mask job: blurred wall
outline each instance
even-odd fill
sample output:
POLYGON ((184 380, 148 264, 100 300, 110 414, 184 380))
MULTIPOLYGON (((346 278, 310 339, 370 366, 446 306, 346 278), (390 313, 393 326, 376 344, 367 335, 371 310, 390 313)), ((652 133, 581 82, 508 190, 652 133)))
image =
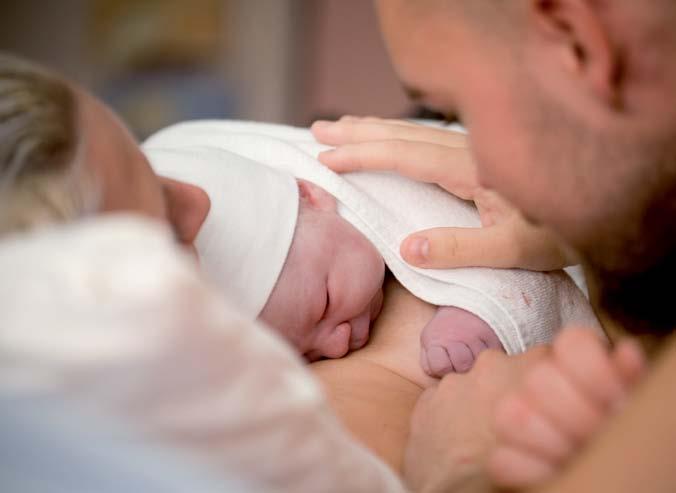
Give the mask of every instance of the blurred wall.
POLYGON ((295 123, 296 103, 300 85, 300 74, 304 70, 302 60, 298 51, 304 41, 303 36, 310 20, 306 15, 307 10, 303 0, 231 0, 232 6, 226 24, 229 28, 232 58, 227 62, 227 69, 230 77, 235 81, 241 100, 241 106, 237 118, 274 122, 295 123))
MULTIPOLYGON (((371 0, 219 0, 222 4, 220 45, 200 62, 201 66, 185 71, 188 83, 176 81, 175 74, 159 72, 150 78, 135 65, 125 71, 97 48, 98 40, 92 37, 97 2, 115 3, 115 0, 0 0, 0 49, 14 52, 50 66, 108 99, 141 136, 181 118, 211 117, 247 119, 307 125, 316 117, 339 116, 345 113, 403 117, 410 109, 391 68, 378 31, 371 0), (194 103, 191 92, 208 97, 209 91, 222 92, 224 100, 205 111, 204 102, 194 103), (142 84, 162 85, 164 81, 169 89, 166 94, 152 85, 139 95, 125 99, 125 92, 137 91, 142 84), (162 99, 187 99, 184 103, 162 108, 162 99), (190 70, 200 72, 192 85, 190 70), (206 80, 210 91, 201 89, 206 80)), ((162 3, 155 0, 136 0, 133 4, 161 9, 162 3)), ((214 0, 192 0, 184 3, 192 8, 214 0)))
POLYGON ((411 111, 410 105, 398 81, 390 63, 381 38, 372 0, 309 0, 305 3, 314 3, 308 27, 308 44, 313 47, 308 57, 305 69, 306 87, 303 104, 296 119, 306 122, 318 116, 339 116, 345 114, 399 117, 411 111))
POLYGON ((70 77, 89 85, 94 79, 94 68, 86 62, 87 45, 83 42, 86 38, 86 18, 88 14, 88 0, 65 0, 61 1, 49 0, 1 0, 0 5, 0 49, 10 51, 56 68, 70 77))

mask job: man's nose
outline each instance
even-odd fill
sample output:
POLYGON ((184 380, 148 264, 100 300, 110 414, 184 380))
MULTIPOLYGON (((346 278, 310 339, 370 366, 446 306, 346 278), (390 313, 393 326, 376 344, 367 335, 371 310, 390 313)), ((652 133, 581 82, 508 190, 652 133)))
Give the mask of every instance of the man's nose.
POLYGON ((181 244, 191 246, 195 240, 208 214, 211 205, 210 200, 207 194, 202 188, 185 183, 172 180, 167 186, 168 208, 168 218, 172 225, 178 240, 181 244))

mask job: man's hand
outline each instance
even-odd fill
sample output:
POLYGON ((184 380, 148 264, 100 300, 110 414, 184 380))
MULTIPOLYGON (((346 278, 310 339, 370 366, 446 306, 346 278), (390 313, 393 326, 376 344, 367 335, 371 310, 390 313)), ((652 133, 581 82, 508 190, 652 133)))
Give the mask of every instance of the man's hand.
POLYGON ((545 356, 549 350, 544 347, 539 347, 517 356, 509 357, 501 352, 493 350, 484 351, 479 356, 473 369, 465 374, 450 373, 436 386, 425 391, 419 400, 414 411, 411 424, 411 433, 405 457, 404 476, 413 491, 452 491, 483 478, 485 463, 496 442, 492 428, 496 405, 503 396, 520 385, 526 372, 545 356))
POLYGON ((338 172, 365 170, 383 170, 394 171, 416 180, 436 184, 460 198, 475 202, 483 228, 437 228, 417 232, 402 241, 401 256, 412 265, 425 268, 444 268, 478 266, 502 268, 520 268, 543 271, 559 269, 572 263, 550 232, 527 222, 519 212, 494 192, 479 186, 476 167, 472 159, 465 134, 403 121, 366 118, 345 117, 337 122, 315 122, 312 131, 317 141, 338 147, 320 154, 319 161, 338 172))
POLYGON ((556 339, 549 354, 530 370, 517 390, 511 392, 497 404, 494 427, 498 441, 488 465, 488 472, 495 483, 507 488, 522 488, 531 487, 552 477, 563 469, 622 406, 634 386, 645 373, 646 363, 642 349, 632 340, 622 340, 613 349, 593 331, 583 328, 565 330, 556 339))

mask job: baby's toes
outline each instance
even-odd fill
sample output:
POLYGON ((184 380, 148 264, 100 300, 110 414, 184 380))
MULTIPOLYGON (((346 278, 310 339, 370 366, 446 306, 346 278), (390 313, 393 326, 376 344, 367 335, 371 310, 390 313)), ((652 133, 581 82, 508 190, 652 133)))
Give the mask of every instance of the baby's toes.
POLYGON ((454 371, 450 356, 444 346, 432 346, 428 348, 423 346, 421 350, 423 357, 427 364, 423 364, 423 369, 429 376, 441 378, 446 374, 454 371))
POLYGON ((440 377, 450 372, 466 372, 470 370, 479 354, 486 349, 503 349, 500 341, 487 323, 475 315, 465 310, 454 307, 439 307, 436 314, 424 328, 421 334, 421 346, 428 365, 422 364, 423 368, 431 376, 440 377))
POLYGON ((460 341, 451 341, 446 346, 447 351, 455 372, 462 373, 469 371, 475 363, 475 354, 467 343, 460 341))
POLYGON ((468 345, 462 342, 454 341, 450 341, 442 345, 432 345, 428 347, 422 346, 423 369, 431 376, 440 378, 451 372, 466 372, 474 365, 475 357, 468 345))

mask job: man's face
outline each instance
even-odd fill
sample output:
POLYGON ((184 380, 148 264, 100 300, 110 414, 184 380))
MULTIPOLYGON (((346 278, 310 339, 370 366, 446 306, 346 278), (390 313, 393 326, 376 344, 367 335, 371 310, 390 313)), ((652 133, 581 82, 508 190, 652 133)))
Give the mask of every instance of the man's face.
POLYGON ((523 59, 528 56, 527 46, 513 46, 515 42, 508 40, 502 42, 482 27, 473 26, 471 22, 440 7, 439 15, 411 13, 412 0, 380 0, 379 7, 382 30, 396 69, 403 83, 411 90, 412 96, 423 104, 444 113, 457 115, 470 132, 470 144, 478 166, 480 180, 485 187, 494 189, 520 209, 526 217, 553 228, 574 245, 594 225, 581 223, 581 218, 590 218, 589 210, 608 211, 607 199, 614 192, 601 177, 591 173, 586 162, 576 159, 584 142, 578 142, 561 127, 561 120, 554 107, 544 104, 544 99, 535 89, 539 71, 548 67, 532 67, 523 59))
POLYGON ((278 331, 302 354, 311 362, 323 358, 340 358, 352 350, 360 349, 368 342, 371 323, 380 312, 383 298, 382 288, 384 273, 384 261, 371 242, 337 213, 334 199, 327 192, 305 181, 305 186, 313 188, 315 194, 324 194, 328 200, 323 201, 334 206, 317 207, 301 195, 299 216, 294 237, 285 265, 266 305, 261 313, 260 318, 278 331))
POLYGON ((187 247, 192 253, 196 253, 193 243, 208 213, 210 206, 209 198, 202 189, 188 184, 156 176, 134 138, 113 112, 100 102, 84 92, 76 91, 80 113, 80 127, 83 133, 84 151, 84 159, 100 188, 101 198, 100 212, 118 212, 125 211, 142 214, 170 223, 176 236, 177 241, 187 247))
MULTIPOLYGON (((458 115, 467 127, 482 184, 499 192, 532 220, 550 227, 580 253, 601 286, 601 304, 627 325, 673 328, 674 316, 669 303, 654 294, 657 281, 674 275, 676 245, 673 212, 676 208, 676 159, 673 103, 666 102, 674 96, 667 83, 649 84, 656 78, 640 77, 622 83, 624 106, 621 112, 599 97, 594 81, 594 60, 576 57, 570 45, 552 43, 531 18, 523 19, 524 27, 519 36, 501 38, 486 25, 461 13, 460 3, 430 2, 423 13, 415 0, 378 0, 381 28, 399 76, 421 102, 441 111, 458 115)), ((659 73, 662 81, 674 76, 666 60, 662 66, 653 61, 646 73, 659 73)), ((621 67, 631 75, 638 62, 632 67, 621 67)))

